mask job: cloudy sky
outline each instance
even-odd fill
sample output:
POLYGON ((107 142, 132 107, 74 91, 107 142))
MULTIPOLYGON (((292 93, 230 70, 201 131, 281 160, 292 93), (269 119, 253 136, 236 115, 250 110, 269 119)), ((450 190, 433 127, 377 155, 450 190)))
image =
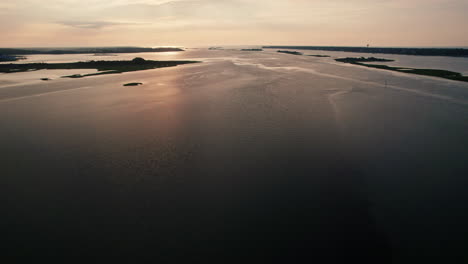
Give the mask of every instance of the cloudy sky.
POLYGON ((115 0, 111 1, 95 0, 0 0, 0 46, 5 47, 74 46, 101 46, 118 45, 161 46, 248 45, 280 44, 285 45, 356 45, 361 46, 369 43, 373 46, 468 46, 468 0, 290 0, 286 1, 274 0, 115 0))

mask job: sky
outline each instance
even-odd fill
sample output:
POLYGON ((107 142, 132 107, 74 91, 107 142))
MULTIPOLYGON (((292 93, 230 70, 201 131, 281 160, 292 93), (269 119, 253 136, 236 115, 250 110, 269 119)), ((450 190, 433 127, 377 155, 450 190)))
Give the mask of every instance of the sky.
POLYGON ((274 0, 115 0, 111 1, 95 0, 0 0, 0 47, 22 47, 139 46, 151 47, 162 46, 183 46, 188 47, 220 45, 319 45, 342 46, 363 46, 369 44, 373 46, 468 46, 468 0, 290 0, 286 1, 274 0))

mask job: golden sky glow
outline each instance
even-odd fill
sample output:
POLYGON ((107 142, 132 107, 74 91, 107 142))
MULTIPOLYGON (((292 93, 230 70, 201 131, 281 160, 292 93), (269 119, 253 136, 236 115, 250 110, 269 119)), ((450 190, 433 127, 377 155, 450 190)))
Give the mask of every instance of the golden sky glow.
POLYGON ((373 46, 468 46, 468 1, 464 0, 291 0, 287 1, 253 0, 118 0, 111 1, 91 0, 0 0, 0 47, 79 46, 131 45, 142 46, 176 45, 187 46, 220 45, 356 45, 361 46, 369 43, 373 46))

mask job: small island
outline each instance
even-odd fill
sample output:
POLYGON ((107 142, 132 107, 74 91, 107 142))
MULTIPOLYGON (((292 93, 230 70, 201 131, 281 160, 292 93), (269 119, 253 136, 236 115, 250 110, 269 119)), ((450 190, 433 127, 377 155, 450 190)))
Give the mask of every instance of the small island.
POLYGON ((263 51, 263 49, 241 49, 241 51, 263 51))
POLYGON ((303 53, 295 51, 279 50, 276 52, 281 53, 282 53, 294 55, 303 55, 303 53))
POLYGON ((422 69, 403 67, 394 67, 385 65, 375 64, 366 64, 362 62, 390 62, 394 60, 374 58, 375 57, 363 58, 365 57, 355 58, 349 57, 347 58, 343 58, 335 59, 336 61, 346 63, 362 66, 373 68, 381 69, 399 72, 406 73, 428 76, 437 77, 453 80, 459 81, 468 82, 468 76, 463 76, 461 73, 444 70, 436 69, 422 69))
POLYGON ((321 58, 330 57, 329 55, 328 55, 308 55, 306 56, 317 57, 321 58))
POLYGON ((125 86, 136 86, 143 85, 143 83, 139 82, 132 82, 134 83, 129 83, 122 85, 125 86))
POLYGON ((0 73, 11 73, 41 70, 71 69, 95 69, 99 72, 84 75, 76 74, 62 77, 71 78, 79 78, 107 74, 115 74, 134 71, 138 71, 166 67, 172 67, 185 64, 198 63, 198 61, 158 61, 148 60, 138 57, 128 61, 92 61, 68 63, 39 63, 17 64, 0 64, 0 73))

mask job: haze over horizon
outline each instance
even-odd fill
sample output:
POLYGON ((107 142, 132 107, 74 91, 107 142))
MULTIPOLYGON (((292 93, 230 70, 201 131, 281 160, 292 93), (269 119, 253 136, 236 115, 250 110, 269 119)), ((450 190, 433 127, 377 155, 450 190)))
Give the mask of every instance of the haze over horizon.
POLYGON ((411 1, 395 0, 390 1, 352 0, 348 1, 330 0, 301 0, 272 2, 264 0, 253 1, 241 0, 142 0, 135 1, 123 0, 108 2, 93 0, 50 0, 46 1, 32 0, 21 0, 13 2, 0 2, 0 33, 2 37, 1 47, 118 46, 128 45, 135 46, 192 46, 215 45, 307 45, 362 46, 368 43, 372 46, 468 46, 468 29, 462 26, 468 24, 468 17, 463 13, 468 7, 468 2, 460 0, 415 0, 411 1))

